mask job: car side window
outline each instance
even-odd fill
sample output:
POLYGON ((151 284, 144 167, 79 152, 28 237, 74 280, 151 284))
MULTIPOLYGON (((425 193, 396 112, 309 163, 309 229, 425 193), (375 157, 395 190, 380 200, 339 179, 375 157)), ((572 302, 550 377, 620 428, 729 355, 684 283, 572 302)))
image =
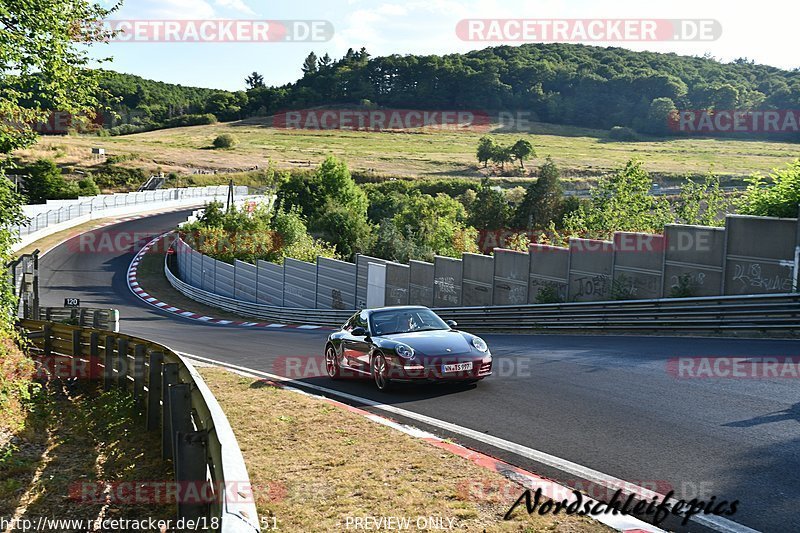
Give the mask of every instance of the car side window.
POLYGON ((355 323, 359 316, 359 313, 356 313, 348 319, 348 320, 344 325, 342 329, 346 331, 351 331, 356 325, 355 323))

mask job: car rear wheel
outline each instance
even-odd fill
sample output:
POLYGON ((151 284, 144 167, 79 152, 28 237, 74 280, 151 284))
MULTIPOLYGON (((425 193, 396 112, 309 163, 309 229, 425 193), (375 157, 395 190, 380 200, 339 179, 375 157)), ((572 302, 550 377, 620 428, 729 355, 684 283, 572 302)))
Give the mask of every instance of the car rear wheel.
POLYGON ((371 371, 372 375, 378 390, 384 392, 390 390, 392 384, 389 375, 389 368, 385 357, 382 353, 378 353, 372 358, 371 371))
POLYGON ((337 356, 334 348, 332 345, 328 345, 325 352, 325 361, 326 371, 329 377, 330 378, 335 380, 340 378, 340 368, 337 356))

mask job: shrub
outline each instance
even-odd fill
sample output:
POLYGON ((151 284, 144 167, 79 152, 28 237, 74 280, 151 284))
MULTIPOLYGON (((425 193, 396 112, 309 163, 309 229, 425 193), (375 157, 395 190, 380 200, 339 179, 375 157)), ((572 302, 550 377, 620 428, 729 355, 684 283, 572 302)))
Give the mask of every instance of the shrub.
POLYGON ((610 129, 609 134, 609 138, 613 140, 627 142, 634 142, 639 140, 639 135, 632 128, 620 126, 615 126, 610 129))
POLYGON ((79 194, 82 196, 94 196, 99 195, 101 191, 95 182, 92 176, 88 176, 78 181, 79 194))
POLYGON ((740 213, 750 215, 777 217, 787 217, 792 218, 798 216, 798 204, 800 204, 800 160, 799 158, 782 170, 776 169, 765 178, 759 174, 755 174, 749 178, 747 190, 737 203, 740 213))
POLYGON ((542 304, 563 303, 563 299, 558 286, 554 283, 547 283, 540 288, 535 299, 536 303, 542 304))
POLYGON ((238 141, 233 135, 229 134, 221 134, 214 139, 212 144, 215 149, 227 149, 231 148, 236 145, 238 141))

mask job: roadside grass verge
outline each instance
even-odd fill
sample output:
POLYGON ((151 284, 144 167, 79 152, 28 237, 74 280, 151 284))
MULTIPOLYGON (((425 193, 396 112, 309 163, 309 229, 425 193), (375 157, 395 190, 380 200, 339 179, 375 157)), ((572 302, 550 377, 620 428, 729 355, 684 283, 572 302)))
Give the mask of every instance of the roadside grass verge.
POLYGON ((80 498, 81 491, 100 482, 143 481, 172 481, 170 465, 161 460, 159 432, 144 432, 144 418, 134 406, 130 394, 122 391, 101 392, 98 382, 64 382, 55 379, 45 384, 28 407, 24 428, 16 432, 0 446, 0 517, 35 520, 39 517, 90 520, 106 518, 140 519, 149 517, 166 520, 175 517, 174 504, 136 503, 128 501, 106 503, 94 498, 80 498))
POLYGON ((260 517, 270 521, 274 518, 280 531, 332 531, 346 529, 347 517, 409 517, 413 526, 418 517, 436 517, 454 519, 453 530, 500 532, 578 531, 603 532, 612 530, 587 517, 540 515, 516 511, 511 521, 503 521, 503 515, 524 489, 500 475, 412 437, 316 398, 277 388, 265 382, 213 367, 201 367, 199 371, 222 406, 233 428, 247 464, 260 517))
POLYGON ((166 247, 161 239, 146 253, 142 256, 137 269, 137 281, 143 290, 159 300, 186 311, 234 321, 255 318, 230 313, 220 309, 199 303, 183 295, 171 286, 164 273, 164 262, 165 256, 164 251, 166 247))

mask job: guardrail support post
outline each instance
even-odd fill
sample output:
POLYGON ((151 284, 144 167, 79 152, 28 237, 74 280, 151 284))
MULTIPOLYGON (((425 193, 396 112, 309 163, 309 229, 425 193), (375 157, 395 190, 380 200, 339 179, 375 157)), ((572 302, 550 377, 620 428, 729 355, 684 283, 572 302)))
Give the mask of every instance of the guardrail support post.
POLYGON ((169 391, 172 386, 178 384, 178 363, 167 363, 163 365, 162 384, 161 390, 162 394, 162 459, 172 459, 173 455, 173 434, 171 420, 170 395, 169 391))
POLYGON ((91 332, 89 341, 90 345, 89 357, 90 361, 89 360, 90 375, 91 379, 98 379, 100 375, 99 372, 99 334, 96 332, 91 332))
POLYGON ((43 350, 44 356, 50 356, 52 353, 52 325, 48 323, 43 326, 43 350))
MULTIPOLYGON (((181 491, 185 494, 198 494, 197 501, 178 501, 177 506, 178 519, 183 519, 197 521, 201 516, 207 515, 210 502, 203 501, 203 496, 213 492, 206 489, 207 481, 206 477, 207 461, 207 431, 177 431, 175 438, 175 458, 174 463, 175 477, 179 487, 184 487, 191 484, 194 490, 181 491)), ((173 386, 173 391, 178 387, 190 388, 189 384, 173 386)), ((190 407, 189 392, 187 392, 186 407, 190 407)))
POLYGON ((137 403, 141 405, 143 400, 144 386, 145 359, 146 357, 146 345, 142 344, 136 344, 134 354, 133 376, 134 380, 133 395, 137 403))
POLYGON ((163 352, 151 352, 149 360, 147 407, 147 431, 153 431, 159 428, 160 421, 160 405, 162 394, 162 376, 163 352))
POLYGON ((105 339, 104 362, 104 390, 107 391, 111 389, 111 387, 115 380, 114 371, 114 363, 115 337, 112 335, 107 335, 105 339))
POLYGON ((128 362, 128 341, 124 338, 119 338, 117 344, 117 364, 115 365, 118 371, 116 378, 117 378, 116 385, 121 388, 127 388, 128 362))

